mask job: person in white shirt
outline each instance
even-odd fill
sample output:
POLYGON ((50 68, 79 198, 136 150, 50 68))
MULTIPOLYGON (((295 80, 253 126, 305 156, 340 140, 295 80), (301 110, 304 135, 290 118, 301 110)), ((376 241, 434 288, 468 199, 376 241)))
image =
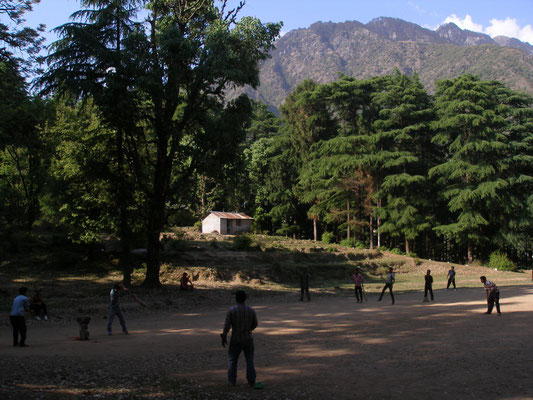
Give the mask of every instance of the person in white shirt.
POLYGON ((385 291, 388 288, 390 292, 392 303, 393 304, 395 304, 395 301, 393 291, 393 285, 395 281, 395 275, 392 267, 390 267, 386 279, 386 283, 382 290, 382 291, 378 300, 379 301, 381 301, 385 291))

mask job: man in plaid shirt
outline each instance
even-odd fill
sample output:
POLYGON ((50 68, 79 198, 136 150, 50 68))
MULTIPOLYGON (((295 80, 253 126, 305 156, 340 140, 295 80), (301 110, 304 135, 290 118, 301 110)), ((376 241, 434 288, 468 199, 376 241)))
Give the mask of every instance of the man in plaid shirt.
POLYGON ((499 300, 500 294, 499 289, 493 282, 488 280, 485 276, 481 276, 480 279, 483 284, 486 291, 488 307, 487 313, 486 311, 485 314, 491 314, 494 304, 496 305, 497 315, 501 315, 499 300))
POLYGON ((238 358, 242 350, 244 353, 246 364, 246 378, 250 386, 254 386, 256 379, 256 373, 254 365, 254 345, 252 335, 252 331, 257 327, 258 323, 255 311, 253 308, 245 304, 246 294, 242 289, 235 292, 237 304, 231 307, 227 312, 223 332, 221 335, 222 345, 225 347, 227 343, 227 334, 231 328, 232 334, 228 350, 228 379, 231 385, 235 385, 236 381, 238 358))

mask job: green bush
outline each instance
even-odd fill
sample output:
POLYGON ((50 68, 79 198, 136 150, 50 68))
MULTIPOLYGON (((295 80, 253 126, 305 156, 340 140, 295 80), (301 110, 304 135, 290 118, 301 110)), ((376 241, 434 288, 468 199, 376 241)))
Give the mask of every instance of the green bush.
POLYGON ((489 262, 489 266, 496 269, 501 270, 512 271, 516 270, 515 264, 510 260, 508 258, 506 254, 499 251, 495 251, 490 255, 489 262))
POLYGON ((245 234, 241 235, 239 235, 234 237, 232 240, 233 244, 233 248, 236 250, 243 251, 249 250, 251 248, 253 241, 251 237, 245 234))
POLYGON ((357 240, 359 241, 356 241, 355 246, 357 249, 366 249, 367 247, 365 243, 361 241, 357 240))
POLYGON ((391 253, 399 255, 404 255, 404 254, 401 250, 397 248, 394 248, 390 250, 391 253))
POLYGON ((353 238, 349 239, 342 239, 344 240, 340 241, 340 245, 346 247, 356 247, 356 240, 353 238))
POLYGON ((417 254, 412 252, 410 252, 406 254, 408 257, 415 258, 417 257, 417 254))
POLYGON ((334 233, 330 232, 324 232, 322 235, 322 242, 326 244, 330 244, 334 242, 335 241, 335 237, 334 233))
POLYGON ((194 223, 194 229, 200 232, 202 231, 202 221, 198 221, 194 223))

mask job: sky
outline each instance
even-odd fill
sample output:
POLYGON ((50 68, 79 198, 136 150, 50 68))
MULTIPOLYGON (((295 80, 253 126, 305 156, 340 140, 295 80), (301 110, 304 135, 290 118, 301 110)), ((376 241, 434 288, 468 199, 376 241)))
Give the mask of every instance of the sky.
MULTIPOLYGON (((443 23, 454 22, 461 28, 485 33, 493 37, 501 35, 517 38, 533 45, 533 0, 329 0, 248 0, 240 15, 250 15, 258 18, 263 22, 283 22, 282 34, 297 28, 306 28, 316 21, 329 22, 357 21, 366 23, 379 16, 400 18, 434 30, 443 23)), ((32 13, 26 15, 27 25, 32 26, 42 23, 46 25, 48 30, 67 22, 71 14, 80 8, 78 0, 41 0, 32 13)), ((50 33, 47 37, 48 42, 55 40, 55 36, 50 33)), ((229 0, 234 4, 238 0, 229 0)))

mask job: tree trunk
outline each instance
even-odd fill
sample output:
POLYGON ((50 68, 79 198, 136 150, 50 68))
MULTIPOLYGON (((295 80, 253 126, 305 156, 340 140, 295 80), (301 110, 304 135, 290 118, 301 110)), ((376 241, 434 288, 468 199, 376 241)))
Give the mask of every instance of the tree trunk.
POLYGON ((372 215, 370 215, 369 220, 369 231, 370 245, 370 249, 372 249, 374 248, 373 239, 373 219, 372 215))
POLYGON ((147 263, 146 276, 142 285, 146 287, 158 287, 162 286, 159 279, 160 263, 160 235, 165 223, 166 201, 170 178, 172 161, 167 154, 167 148, 170 134, 160 127, 157 135, 159 139, 157 159, 154 172, 151 198, 148 204, 149 208, 147 215, 147 263))
POLYGON ((126 185, 126 180, 124 168, 124 149, 123 145, 124 137, 124 132, 122 129, 118 129, 117 136, 117 152, 118 184, 118 196, 117 201, 119 217, 119 228, 120 244, 119 267, 123 272, 123 284, 128 287, 131 286, 132 265, 131 256, 131 230, 128 222, 128 191, 126 185))
POLYGON ((429 252, 430 246, 429 248, 430 242, 429 232, 426 232, 425 235, 425 258, 429 258, 429 252))
POLYGON ((406 255, 410 253, 410 250, 409 241, 406 237, 405 242, 405 251, 406 255))
POLYGON ((348 200, 347 203, 347 239, 350 240, 350 204, 348 200))
POLYGON ((472 249, 472 243, 469 239, 467 246, 467 255, 469 265, 473 260, 472 249))
POLYGON ((315 217, 313 217, 313 226, 314 240, 315 242, 318 241, 318 233, 317 222, 317 218, 315 217))
MULTIPOLYGON (((380 229, 381 221, 379 216, 378 215, 377 222, 377 247, 380 248, 381 246, 381 236, 380 229)), ((378 199, 377 202, 377 206, 379 210, 381 207, 381 199, 378 199)))

